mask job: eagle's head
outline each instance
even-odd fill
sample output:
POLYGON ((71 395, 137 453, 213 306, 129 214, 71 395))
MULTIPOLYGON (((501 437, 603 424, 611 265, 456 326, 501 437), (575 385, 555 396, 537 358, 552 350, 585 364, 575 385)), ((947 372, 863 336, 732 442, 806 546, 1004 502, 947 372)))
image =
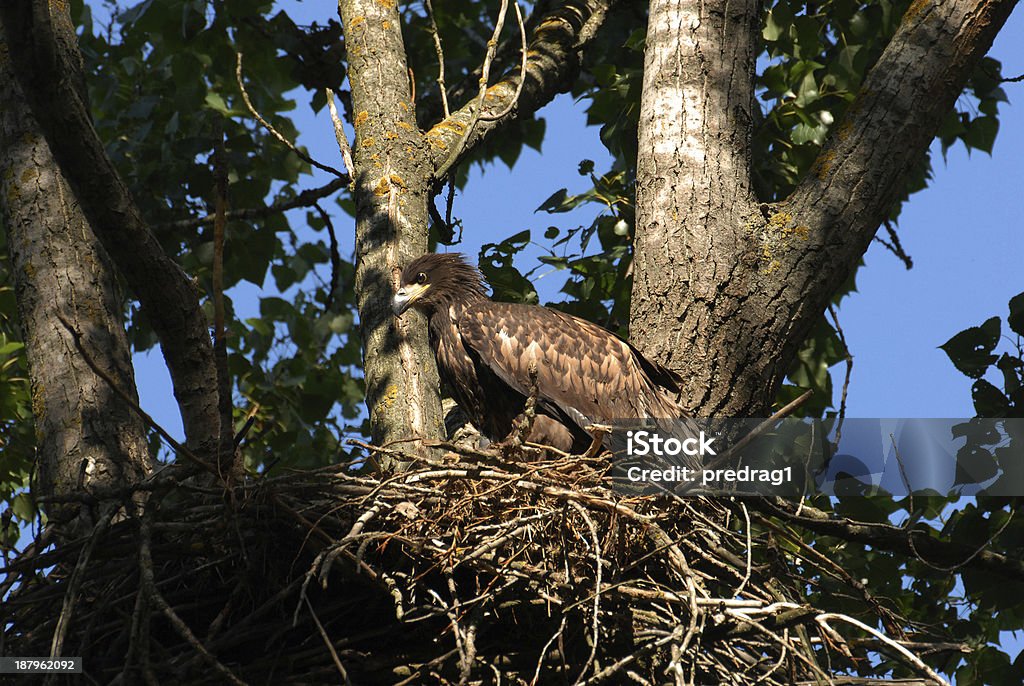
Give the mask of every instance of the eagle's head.
POLYGON ((392 308, 397 317, 414 305, 429 315, 440 305, 446 306, 459 301, 469 301, 486 297, 482 275, 475 267, 468 263, 463 255, 457 253, 447 254, 434 254, 428 253, 413 260, 402 272, 399 289, 392 300, 392 308))

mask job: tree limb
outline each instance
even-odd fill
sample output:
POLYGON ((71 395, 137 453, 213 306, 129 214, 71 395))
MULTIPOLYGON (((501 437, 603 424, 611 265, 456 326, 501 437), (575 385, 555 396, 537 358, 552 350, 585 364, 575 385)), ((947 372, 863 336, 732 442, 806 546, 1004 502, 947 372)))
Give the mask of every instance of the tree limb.
MULTIPOLYGON (((330 195, 347 186, 350 181, 346 178, 336 178, 322 186, 302 191, 293 198, 264 207, 229 210, 225 213, 225 218, 229 221, 240 221, 263 218, 301 207, 312 207, 321 199, 330 195)), ((206 226, 211 226, 215 223, 216 215, 210 215, 203 217, 196 217, 154 224, 153 229, 159 233, 178 231, 206 226)))
POLYGON ((545 17, 533 31, 525 67, 525 82, 520 77, 520 70, 516 69, 487 90, 478 116, 475 100, 465 105, 437 124, 426 133, 431 163, 435 169, 452 167, 458 160, 448 162, 454 147, 459 145, 472 121, 478 122, 462 144, 461 159, 489 135, 507 123, 532 114, 570 87, 579 70, 578 52, 592 39, 615 0, 568 0, 545 17), (510 108, 506 115, 497 120, 488 119, 510 108), (521 92, 516 100, 521 83, 521 92))
POLYGON ((40 0, 1 4, 7 42, 16 73, 51 148, 96 235, 128 283, 159 338, 178 400, 188 444, 201 455, 214 455, 220 430, 214 357, 207 322, 199 305, 200 293, 195 284, 163 250, 145 222, 94 130, 83 90, 74 86, 82 79, 82 67, 73 26, 65 10, 57 9, 51 17, 49 3, 40 0))
POLYGON ((1024 580, 1024 560, 1012 558, 989 550, 980 550, 975 546, 934 538, 924 530, 903 528, 888 524, 861 522, 845 518, 836 518, 825 512, 808 505, 777 498, 750 499, 747 503, 762 513, 782 518, 791 523, 815 532, 918 558, 929 564, 954 567, 969 566, 1017 581, 1024 580))
POLYGON ((765 287, 779 299, 793 303, 786 325, 794 333, 781 360, 786 365, 835 292, 855 268, 904 187, 906 173, 927 150, 944 116, 950 111, 979 60, 986 54, 1017 0, 919 0, 910 5, 896 33, 869 74, 843 120, 838 125, 807 176, 788 199, 769 209, 769 227, 762 246, 773 257, 765 287))

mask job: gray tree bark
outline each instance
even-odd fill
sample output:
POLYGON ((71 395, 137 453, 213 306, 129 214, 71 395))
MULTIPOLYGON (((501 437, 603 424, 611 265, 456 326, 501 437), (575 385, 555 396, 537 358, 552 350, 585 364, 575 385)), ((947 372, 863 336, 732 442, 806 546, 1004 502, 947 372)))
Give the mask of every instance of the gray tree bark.
POLYGON ((356 288, 364 355, 367 403, 373 438, 379 444, 412 438, 440 439, 443 427, 437 370, 428 344, 426 326, 421 314, 395 319, 389 303, 397 288, 402 266, 427 250, 427 194, 432 170, 426 163, 423 141, 416 124, 401 28, 401 19, 395 3, 383 3, 372 0, 340 0, 339 11, 344 28, 356 135, 353 154, 356 209, 356 288))
POLYGON ((29 363, 36 434, 38 443, 38 482, 42 493, 58 496, 101 491, 134 483, 153 471, 143 424, 133 410, 84 360, 62 318, 78 335, 91 360, 115 380, 122 391, 137 401, 137 393, 112 265, 92 231, 52 155, 15 78, 7 57, 6 44, 0 39, 0 222, 7 234, 21 325, 29 363))
POLYGON ((194 454, 218 463, 221 473, 228 474, 233 456, 231 426, 222 426, 218 409, 217 377, 208 325, 200 307, 198 287, 160 247, 107 155, 92 124, 83 83, 81 57, 67 5, 34 2, 0 3, 13 68, 49 145, 84 214, 159 337, 181 413, 188 445, 194 454))
POLYGON ((644 351, 684 375, 688 404, 702 416, 747 416, 766 413, 800 345, 834 293, 854 269, 903 186, 900 179, 927 148, 943 116, 949 111, 977 61, 986 53, 1016 0, 946 0, 912 3, 896 33, 809 174, 789 198, 773 205, 758 205, 751 191, 750 148, 758 3, 751 1, 654 0, 651 4, 640 121, 634 280, 631 317, 632 338, 644 351))

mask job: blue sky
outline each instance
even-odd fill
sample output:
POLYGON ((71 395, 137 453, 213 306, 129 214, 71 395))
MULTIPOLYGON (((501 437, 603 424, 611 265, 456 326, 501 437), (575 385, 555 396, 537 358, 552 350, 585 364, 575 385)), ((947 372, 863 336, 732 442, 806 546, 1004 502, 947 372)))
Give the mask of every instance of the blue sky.
MULTIPOLYGON (((952 148, 945 163, 937 146, 933 146, 934 177, 928 189, 913 196, 902 212, 899 231, 903 245, 915 262, 911 271, 879 244, 873 244, 857 277, 857 291, 845 300, 838 314, 855 360, 847 414, 862 417, 942 417, 973 416, 969 380, 954 369, 938 346, 957 332, 997 314, 1005 318, 1008 299, 1024 289, 1022 216, 1024 212, 1024 83, 1006 83, 1011 102, 1000 107, 1000 128, 993 155, 952 148)), ((533 210, 561 186, 574 193, 585 190, 588 182, 576 172, 580 159, 594 159, 598 170, 606 169, 608 157, 599 141, 597 128, 585 126, 584 104, 562 95, 541 112, 548 124, 542 152, 525 149, 513 171, 499 162, 483 170, 475 167, 465 191, 457 196, 454 213, 465 222, 464 244, 456 248, 475 257, 480 246, 529 227, 540 241, 546 225, 568 228, 591 221, 594 210, 585 208, 566 215, 537 214, 533 210)), ((142 405, 174 434, 181 436, 180 422, 161 357, 153 354, 135 356, 142 405)), ((337 165, 339 157, 326 109, 314 116, 302 96, 294 113, 300 139, 318 160, 337 165)), ((1002 61, 1005 76, 1024 74, 1024 10, 1016 9, 989 54, 1002 61)), ((302 2, 292 15, 298 22, 328 19, 333 11, 331 7, 302 2)), ((231 292, 239 311, 255 313, 258 289, 246 285, 231 292)), ((351 255, 354 221, 336 210, 335 217, 344 254, 351 255)), ((553 299, 563 277, 554 272, 536 284, 543 298, 553 299)), ((535 266, 539 249, 527 252, 516 265, 524 272, 535 266)), ((301 226, 302 213, 293 216, 293 225, 301 226)), ((842 367, 834 367, 834 376, 841 379, 842 367)), ((326 181, 317 177, 309 186, 326 181)))

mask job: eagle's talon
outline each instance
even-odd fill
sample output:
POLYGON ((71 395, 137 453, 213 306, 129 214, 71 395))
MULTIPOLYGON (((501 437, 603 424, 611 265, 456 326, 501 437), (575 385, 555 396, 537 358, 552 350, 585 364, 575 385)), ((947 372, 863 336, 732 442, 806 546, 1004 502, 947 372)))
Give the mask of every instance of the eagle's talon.
POLYGON ((583 455, 584 459, 591 459, 597 456, 603 448, 604 437, 611 433, 613 427, 603 424, 591 424, 585 427, 586 431, 591 435, 592 441, 590 445, 583 455))

